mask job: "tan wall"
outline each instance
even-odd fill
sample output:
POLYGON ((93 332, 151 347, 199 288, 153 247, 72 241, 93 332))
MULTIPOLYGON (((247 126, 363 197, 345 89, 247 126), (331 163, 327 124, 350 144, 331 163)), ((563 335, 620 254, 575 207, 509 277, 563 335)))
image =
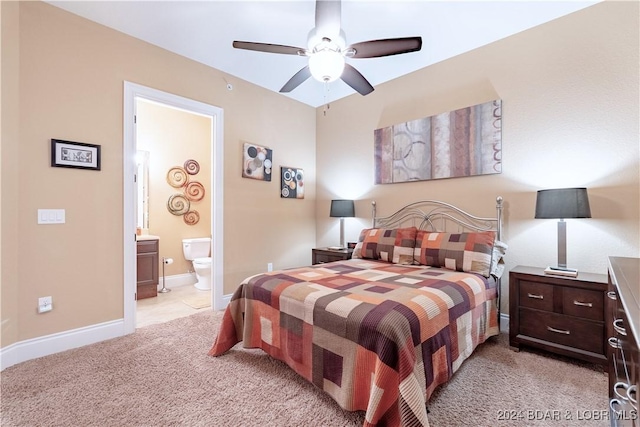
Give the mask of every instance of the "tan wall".
POLYGON ((137 149, 149 151, 149 234, 159 236, 160 257, 172 258, 175 262, 165 267, 165 276, 188 273, 193 270, 191 262, 185 259, 182 250, 182 238, 211 237, 211 148, 212 122, 210 118, 203 116, 149 102, 139 101, 137 105, 136 129, 137 133, 137 149), (167 172, 172 168, 178 166, 182 167, 188 159, 196 160, 201 168, 196 175, 189 175, 190 182, 195 181, 199 182, 205 187, 204 199, 191 203, 190 209, 198 212, 200 219, 196 225, 186 225, 182 215, 177 216, 170 213, 167 207, 167 201, 173 194, 184 194, 184 189, 176 189, 167 183, 167 172))
POLYGON ((0 280, 0 317, 1 321, 0 346, 3 347, 16 341, 18 333, 18 253, 14 249, 18 244, 18 231, 16 225, 19 215, 18 199, 19 195, 19 184, 16 179, 20 164, 18 156, 19 132, 19 99, 18 88, 20 79, 18 63, 19 57, 19 12, 18 3, 2 1, 0 5, 1 17, 1 48, 2 58, 0 71, 1 81, 0 89, 2 102, 0 118, 1 135, 0 180, 1 207, 0 212, 0 280))
MULTIPOLYGON (((333 103, 326 117, 317 110, 317 171, 318 175, 317 240, 319 245, 336 244, 338 233, 338 221, 328 216, 330 198, 355 197, 357 219, 346 220, 346 240, 357 239, 360 229, 369 224, 371 199, 377 200, 380 214, 389 214, 404 204, 421 199, 442 199, 482 215, 494 215, 495 197, 501 195, 505 200, 505 240, 509 244, 507 268, 520 264, 546 267, 557 263, 557 229, 555 220, 534 220, 536 191, 540 189, 579 186, 588 186, 593 219, 568 220, 568 264, 580 270, 606 274, 607 256, 638 256, 640 252, 639 87, 639 19, 638 2, 605 2, 379 86, 367 97, 355 95, 333 103), (496 99, 503 99, 503 174, 374 186, 373 133, 375 129, 496 99)), ((506 291, 501 311, 507 312, 506 291)), ((504 280, 502 290, 507 291, 508 280, 504 280)))
POLYGON ((128 81, 221 107, 224 111, 224 226, 224 291, 229 294, 244 277, 265 270, 267 262, 273 262, 276 268, 310 263, 310 249, 315 243, 315 115, 314 109, 56 8, 42 2, 21 2, 9 7, 2 1, 4 25, 6 8, 19 8, 19 26, 12 41, 19 44, 19 51, 5 52, 3 39, 2 64, 11 59, 10 69, 18 70, 16 63, 19 58, 19 87, 14 97, 2 98, 3 115, 8 105, 20 110, 12 135, 20 138, 6 139, 4 125, 2 136, 2 247, 2 296, 15 303, 15 310, 2 310, 2 325, 10 325, 6 336, 3 329, 2 345, 116 319, 123 318, 123 81, 128 81), (267 183, 241 178, 242 141, 266 145, 274 150, 274 166, 291 165, 305 168, 307 193, 303 201, 280 200, 277 181, 267 183), (49 167, 49 141, 56 138, 102 145, 102 170, 98 172, 49 167), (66 208, 66 225, 45 225, 36 224, 37 208, 66 208), (53 312, 36 315, 37 297, 53 296, 53 312), (8 261, 15 261, 16 269, 4 272, 8 261), (227 91, 225 79, 233 83, 234 91, 227 91), (8 177, 13 189, 5 193, 8 177), (6 169, 7 155, 11 155, 11 162, 6 169))

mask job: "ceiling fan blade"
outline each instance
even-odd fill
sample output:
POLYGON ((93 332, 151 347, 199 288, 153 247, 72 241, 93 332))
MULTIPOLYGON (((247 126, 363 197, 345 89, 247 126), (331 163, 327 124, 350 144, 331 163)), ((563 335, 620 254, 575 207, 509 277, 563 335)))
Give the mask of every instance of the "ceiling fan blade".
POLYGON ((262 52, 283 54, 296 55, 304 55, 305 49, 297 47, 282 45, 262 43, 241 41, 233 41, 233 48, 258 51, 262 52))
POLYGON ((373 86, 370 84, 362 74, 349 64, 345 64, 344 70, 340 78, 347 84, 362 95, 366 95, 370 93, 374 90, 373 86))
POLYGON ((340 34, 341 24, 341 0, 316 0, 315 25, 315 29, 316 33, 323 37, 334 37, 340 34))
POLYGON ((306 66, 300 70, 281 88, 279 92, 286 93, 290 92, 301 84, 308 79, 311 75, 311 73, 308 66, 306 66))
POLYGON ((421 50, 422 44, 422 38, 418 36, 419 37, 412 37, 374 40, 356 43, 348 47, 355 49, 355 53, 351 58, 370 58, 381 57, 412 52, 421 50))

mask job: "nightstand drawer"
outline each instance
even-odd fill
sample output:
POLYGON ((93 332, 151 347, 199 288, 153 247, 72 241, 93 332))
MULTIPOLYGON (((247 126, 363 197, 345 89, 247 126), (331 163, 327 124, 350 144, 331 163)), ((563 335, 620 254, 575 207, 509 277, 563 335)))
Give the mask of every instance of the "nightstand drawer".
POLYGON ((603 292, 577 288, 563 288, 563 313, 569 315, 593 320, 604 321, 604 297, 603 292))
POLYGON ((327 248, 313 248, 312 251, 312 264, 319 264, 332 262, 350 259, 353 251, 352 249, 335 250, 331 250, 327 248))
POLYGON ((559 344, 599 354, 604 354, 604 325, 601 323, 589 321, 558 314, 542 312, 524 308, 520 308, 520 333, 524 335, 559 344))
POLYGON ((518 266, 509 272, 510 312, 510 345, 519 350, 521 345, 534 347, 558 354, 574 357, 593 363, 605 364, 608 346, 605 333, 604 307, 608 279, 606 275, 580 272, 577 277, 565 277, 545 274, 544 269, 536 267, 518 266))
POLYGON ((324 263, 337 261, 345 259, 343 255, 331 255, 322 253, 318 253, 315 255, 315 259, 316 263, 324 263))
POLYGON ((520 298, 519 305, 522 307, 526 307, 549 311, 553 311, 553 299, 554 287, 551 285, 527 281, 520 281, 520 298))

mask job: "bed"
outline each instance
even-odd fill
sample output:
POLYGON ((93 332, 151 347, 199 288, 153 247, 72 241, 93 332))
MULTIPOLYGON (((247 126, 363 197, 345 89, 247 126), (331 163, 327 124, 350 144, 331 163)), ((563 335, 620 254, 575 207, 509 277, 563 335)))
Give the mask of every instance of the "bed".
POLYGON ((478 345, 499 332, 498 310, 502 259, 506 246, 501 240, 502 224, 502 197, 496 198, 496 216, 492 218, 474 216, 449 204, 438 201, 422 201, 409 204, 388 217, 377 217, 374 201, 372 227, 362 230, 352 259, 259 274, 245 279, 231 298, 210 355, 221 356, 238 343, 247 348, 260 348, 273 357, 284 362, 300 375, 328 394, 346 411, 365 411, 365 426, 428 426, 427 403, 435 389, 448 381, 478 345))

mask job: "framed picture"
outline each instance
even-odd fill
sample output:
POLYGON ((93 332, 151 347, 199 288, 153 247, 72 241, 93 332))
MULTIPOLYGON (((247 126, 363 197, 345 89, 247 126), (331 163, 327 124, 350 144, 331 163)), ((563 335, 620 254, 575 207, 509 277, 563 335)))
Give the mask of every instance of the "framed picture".
POLYGON ((280 192, 281 198, 287 198, 304 199, 304 176, 303 169, 290 167, 281 167, 281 181, 280 192))
POLYGON ((243 162, 242 177, 266 181, 271 181, 272 171, 272 150, 268 148, 260 146, 254 144, 244 143, 243 148, 243 162))
POLYGON ((398 124, 374 130, 375 184, 385 184, 495 174, 502 173, 502 101, 498 99, 492 101, 432 116, 398 124))
POLYGON ((100 170, 100 145, 96 145, 69 141, 55 139, 51 139, 51 166, 56 167, 77 168, 81 169, 100 170))

